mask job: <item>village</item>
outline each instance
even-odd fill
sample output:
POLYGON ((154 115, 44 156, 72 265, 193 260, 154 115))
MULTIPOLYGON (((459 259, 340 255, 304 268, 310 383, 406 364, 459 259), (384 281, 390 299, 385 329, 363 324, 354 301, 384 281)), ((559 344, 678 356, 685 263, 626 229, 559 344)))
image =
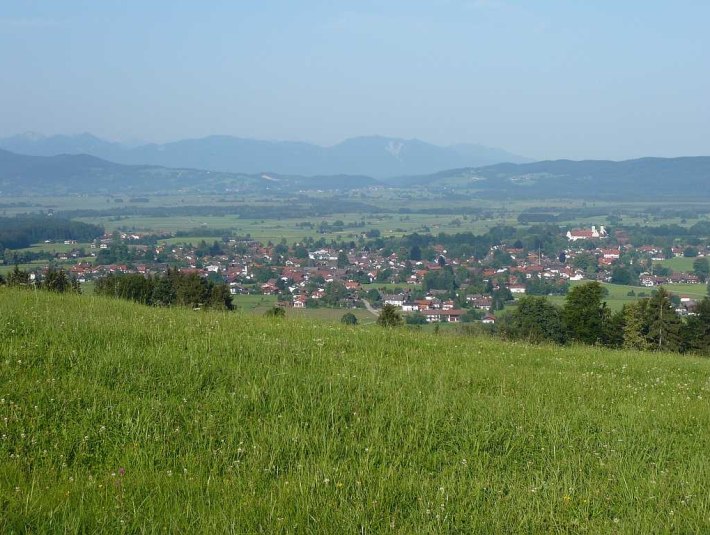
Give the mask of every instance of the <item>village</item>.
MULTIPOLYGON (((661 248, 648 245, 633 247, 620 230, 610 237, 605 228, 593 226, 564 232, 566 247, 553 256, 503 243, 492 247, 483 258, 450 256, 443 245, 435 245, 421 259, 417 251, 397 251, 367 247, 336 248, 331 246, 309 248, 306 244, 264 244, 252 239, 225 238, 209 244, 202 240, 198 245, 163 241, 168 237, 126 232, 107 234, 91 243, 88 251, 76 249, 57 257, 82 284, 109 274, 136 273, 148 276, 161 274, 171 267, 227 284, 232 295, 255 294, 276 296, 280 307, 297 309, 318 307, 349 308, 366 307, 373 311, 385 304, 395 305, 413 322, 496 322, 496 313, 522 295, 563 295, 574 281, 592 280, 636 286, 641 290, 662 285, 705 283, 706 270, 676 271, 659 268, 659 263, 671 257, 694 256, 706 265, 705 257, 710 251, 702 246, 690 252, 684 247, 661 248), (84 260, 71 262, 83 254, 84 260)), ((681 315, 692 314, 696 300, 681 295, 677 310, 681 315)))

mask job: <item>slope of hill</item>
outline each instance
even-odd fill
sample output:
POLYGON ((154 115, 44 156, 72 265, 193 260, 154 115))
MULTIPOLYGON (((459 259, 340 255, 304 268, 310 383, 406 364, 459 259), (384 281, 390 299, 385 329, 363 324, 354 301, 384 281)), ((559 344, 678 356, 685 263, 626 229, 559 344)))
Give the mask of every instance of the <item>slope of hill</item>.
POLYGON ((285 175, 331 175, 342 174, 371 176, 376 178, 433 172, 446 168, 487 165, 502 162, 521 162, 529 160, 502 150, 472 144, 443 147, 419 141, 374 136, 349 139, 330 147, 300 142, 266 141, 218 135, 197 139, 189 139, 163 144, 147 144, 136 146, 127 146, 102 140, 90 134, 45 137, 37 134, 25 134, 0 140, 0 148, 29 155, 44 156, 85 153, 123 164, 140 165, 148 164, 169 167, 207 169, 224 172, 257 173, 268 171, 285 175))
POLYGON ((306 323, 288 318, 275 321, 233 313, 153 309, 127 302, 84 296, 62 296, 0 288, 0 503, 0 532, 199 532, 440 533, 574 532, 607 533, 705 532, 710 528, 707 451, 710 446, 710 360, 671 355, 613 352, 592 348, 533 347, 478 338, 439 336, 412 331, 306 323))
POLYGON ((506 163, 483 167, 455 169, 427 175, 400 177, 389 182, 400 186, 415 185, 429 185, 433 188, 447 187, 456 190, 476 190, 484 194, 501 197, 569 197, 598 198, 661 198, 665 197, 703 199, 710 199, 710 157, 682 157, 678 158, 645 158, 623 161, 580 161, 562 160, 517 164, 506 163))
POLYGON ((59 195, 69 193, 142 193, 180 191, 212 192, 297 191, 303 189, 353 189, 378 184, 369 177, 357 176, 305 177, 268 174, 226 173, 184 168, 178 169, 146 165, 122 165, 84 154, 43 157, 17 154, 0 149, 0 194, 30 194, 59 195))

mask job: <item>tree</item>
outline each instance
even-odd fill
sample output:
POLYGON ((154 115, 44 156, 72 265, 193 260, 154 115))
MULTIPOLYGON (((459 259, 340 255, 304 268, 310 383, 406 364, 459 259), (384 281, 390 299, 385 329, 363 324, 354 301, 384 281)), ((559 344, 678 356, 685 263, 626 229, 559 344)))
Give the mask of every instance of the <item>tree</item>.
POLYGON ((510 317, 504 324, 503 330, 511 337, 526 340, 533 343, 548 341, 559 343, 565 343, 565 331, 563 327, 561 311, 544 297, 526 296, 519 300, 517 308, 510 313, 510 317))
POLYGON ((401 325, 403 321, 400 313, 397 307, 393 305, 389 304, 385 304, 383 307, 377 320, 377 324, 384 327, 395 327, 401 325))
POLYGON ((30 276, 29 272, 19 269, 17 263, 7 277, 7 284, 10 286, 30 286, 30 276))
POLYGON ((645 319, 648 300, 644 299, 633 303, 625 304, 622 310, 624 319, 623 334, 623 347, 626 349, 647 350, 649 346, 646 336, 646 329, 645 319))
POLYGON ((688 349, 706 354, 710 351, 710 298, 706 297, 697 305, 694 316, 688 317, 682 338, 688 349))
POLYGON ((337 268, 342 269, 347 267, 350 263, 347 255, 344 251, 340 251, 337 258, 337 268))
POLYGON ((633 277, 631 272, 629 268, 625 266, 616 264, 612 270, 611 283, 614 284, 625 285, 629 285, 633 283, 633 277))
POLYGON ((710 263, 706 257, 699 257, 694 260, 693 265, 693 271, 695 275, 699 277, 702 282, 705 282, 710 274, 710 263))
POLYGON ((53 267, 49 267, 45 276, 41 287, 47 290, 59 293, 71 292, 80 293, 80 289, 78 283, 75 278, 70 278, 62 268, 58 270, 53 267))
POLYGON ((683 251, 683 256, 689 258, 693 257, 693 258, 698 256, 698 252, 697 248, 691 246, 687 246, 683 251))
POLYGON ((605 324, 609 317, 609 311, 606 305, 602 300, 606 292, 603 286, 597 282, 590 282, 571 289, 567 296, 563 311, 563 320, 569 337, 573 340, 588 344, 596 344, 604 339, 605 331, 605 324))
POLYGON ((589 253, 582 253, 574 257, 572 261, 572 266, 577 269, 581 269, 588 273, 595 273, 598 269, 598 260, 593 254, 589 253))
POLYGON ((423 325, 427 323, 427 319, 421 312, 417 311, 413 313, 406 315, 405 320, 406 324, 411 325, 423 325))
POLYGON ((330 306, 338 306, 348 295, 348 291, 345 285, 340 281, 333 281, 325 285, 325 293, 322 299, 324 303, 330 306))
POLYGON ((171 271, 168 270, 167 274, 154 280, 154 285, 151 299, 151 303, 156 306, 169 306, 175 303, 176 299, 176 291, 172 280, 171 279, 171 271))
POLYGON ((353 326, 358 324, 358 319, 353 313, 349 312, 344 314, 341 318, 341 323, 348 325, 353 326))
POLYGON ((183 306, 189 306, 194 308, 198 307, 202 304, 206 303, 208 287, 207 281, 195 273, 187 275, 182 275, 177 278, 178 282, 176 290, 176 303, 183 306))
POLYGON ((228 287, 224 284, 215 284, 211 286, 209 298, 207 303, 210 308, 225 310, 233 310, 234 307, 231 294, 228 287))
POLYGON ((670 299, 670 294, 661 286, 648 301, 646 312, 646 323, 648 327, 647 338, 651 348, 659 350, 677 351, 680 349, 681 341, 680 336, 681 320, 675 311, 670 299))

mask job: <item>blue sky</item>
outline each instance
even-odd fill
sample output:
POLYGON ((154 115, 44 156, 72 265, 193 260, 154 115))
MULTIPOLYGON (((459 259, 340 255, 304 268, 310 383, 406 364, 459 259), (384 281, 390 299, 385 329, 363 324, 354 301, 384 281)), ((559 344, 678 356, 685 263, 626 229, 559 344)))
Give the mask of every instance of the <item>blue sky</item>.
POLYGON ((329 145, 348 137, 373 134, 420 139, 440 144, 471 142, 494 146, 535 158, 612 158, 710 154, 710 32, 710 1, 583 1, 443 0, 159 1, 60 1, 4 0, 0 8, 0 136, 35 130, 44 134, 90 132, 109 139, 165 141, 220 133, 266 139, 304 140, 329 145))

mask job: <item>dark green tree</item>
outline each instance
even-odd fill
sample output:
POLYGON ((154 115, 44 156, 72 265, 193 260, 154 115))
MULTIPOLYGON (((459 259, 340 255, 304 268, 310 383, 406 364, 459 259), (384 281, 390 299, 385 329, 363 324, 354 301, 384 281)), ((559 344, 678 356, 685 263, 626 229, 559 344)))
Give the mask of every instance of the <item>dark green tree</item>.
POLYGON ((154 280, 154 285, 151 298, 151 303, 156 306, 170 306, 175 304, 177 296, 176 289, 170 270, 167 274, 154 280))
POLYGON ((186 275, 182 275, 177 279, 178 283, 176 289, 176 304, 183 306, 188 306, 194 308, 199 307, 207 302, 207 298, 208 286, 207 281, 195 273, 186 275))
POLYGON ((648 301, 646 312, 647 338, 651 349, 659 350, 678 351, 681 346, 680 330, 682 322, 671 302, 670 295, 662 286, 652 296, 648 301))
POLYGON ((702 282, 705 282, 710 274, 710 263, 707 257, 699 257, 694 260, 693 265, 693 271, 695 275, 699 277, 702 282))
POLYGON ((221 310, 233 310, 234 307, 232 297, 228 287, 224 284, 215 284, 211 285, 208 302, 209 308, 221 310))
POLYGON ((377 319, 377 324, 384 327, 395 327, 401 325, 403 321, 400 313, 397 307, 393 305, 389 304, 385 304, 382 309, 377 319))
POLYGON ((78 289, 78 283, 75 283, 67 274, 63 269, 57 269, 51 266, 47 270, 40 288, 59 293, 74 292, 78 289))
POLYGON ((340 321, 344 324, 353 326, 358 324, 358 319, 353 313, 349 312, 347 313, 346 313, 342 316, 340 321))
POLYGON ((526 340, 533 343, 547 342, 565 343, 565 331, 563 327, 561 311, 544 297, 526 296, 519 300, 518 305, 504 324, 504 330, 507 335, 513 338, 526 340))
POLYGON ((706 297, 696 306, 695 315, 688 317, 685 327, 682 331, 682 338, 686 349, 704 354, 710 353, 710 298, 706 297))
POLYGON ((605 325, 609 318, 609 310, 603 300, 607 290, 597 281, 573 287, 568 293, 562 314, 564 323, 568 336, 572 340, 587 344, 595 344, 604 341, 605 333, 605 325))
POLYGON ((406 324, 411 325, 423 325, 427 323, 427 319, 422 313, 417 311, 411 314, 405 315, 405 320, 406 324))
POLYGON ((340 251, 337 258, 337 268, 342 269, 347 267, 350 263, 347 255, 344 251, 340 251))
POLYGON ((7 285, 12 286, 26 287, 31 284, 30 273, 24 270, 20 270, 17 263, 7 277, 7 285))

